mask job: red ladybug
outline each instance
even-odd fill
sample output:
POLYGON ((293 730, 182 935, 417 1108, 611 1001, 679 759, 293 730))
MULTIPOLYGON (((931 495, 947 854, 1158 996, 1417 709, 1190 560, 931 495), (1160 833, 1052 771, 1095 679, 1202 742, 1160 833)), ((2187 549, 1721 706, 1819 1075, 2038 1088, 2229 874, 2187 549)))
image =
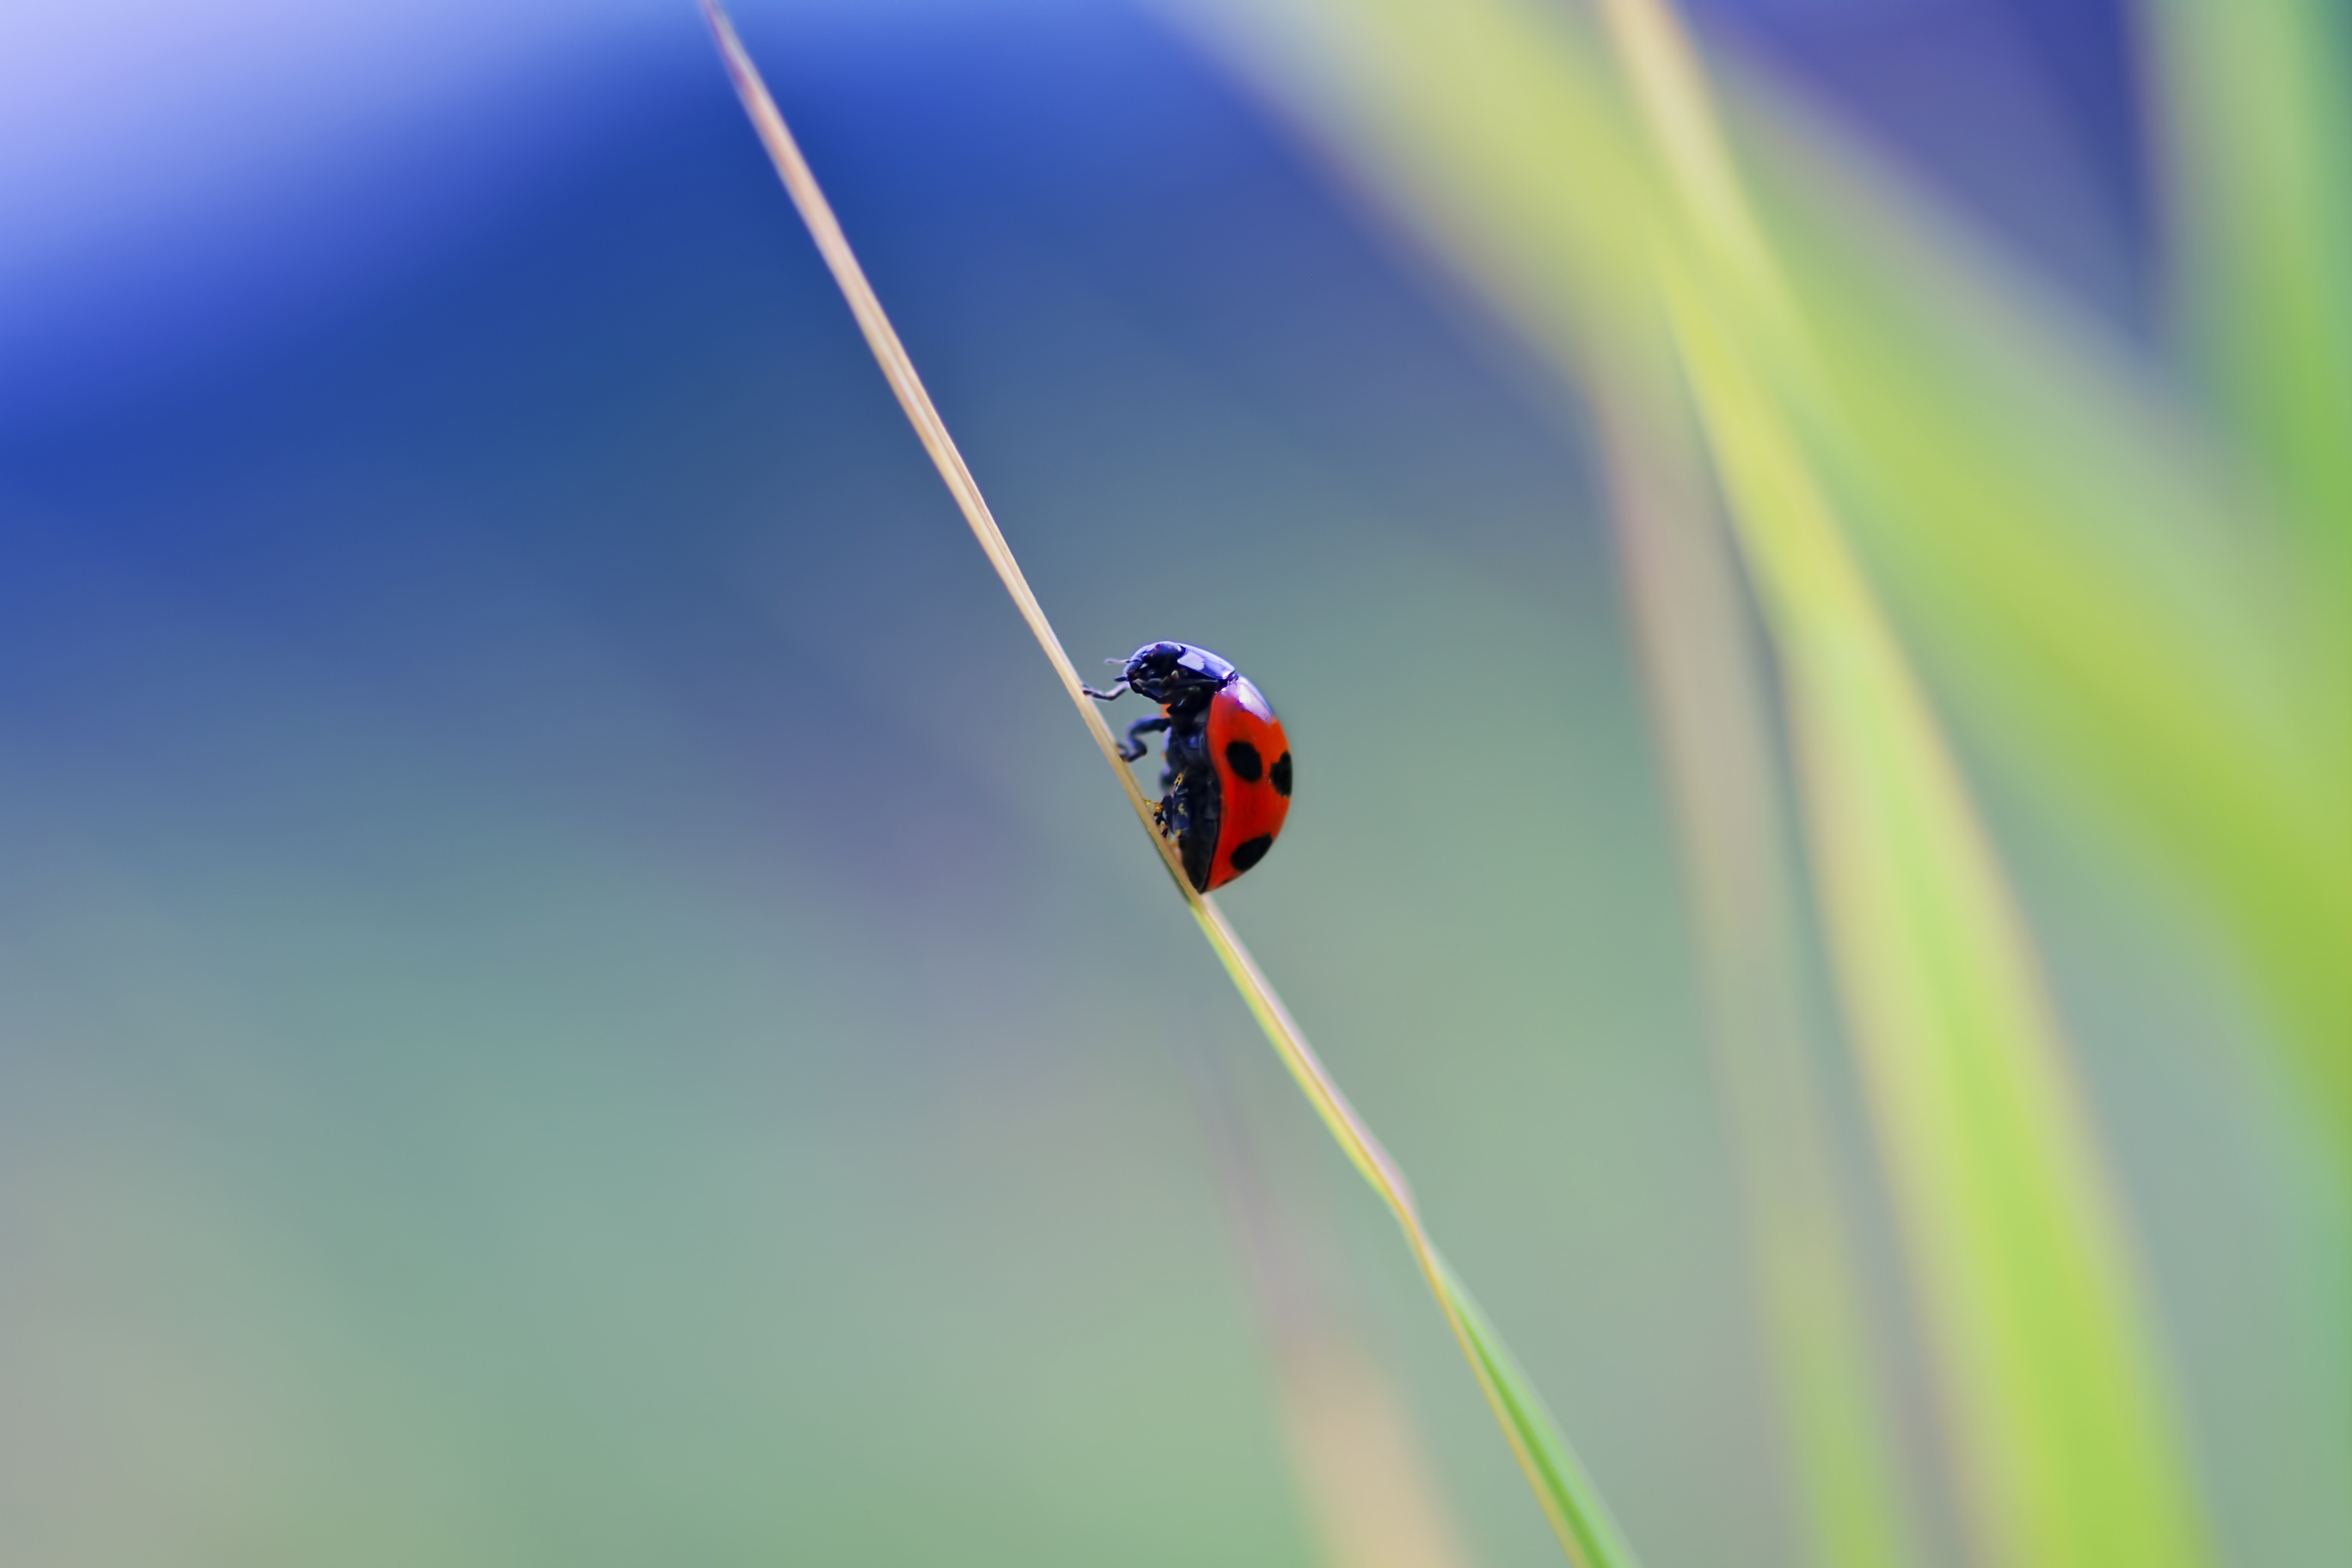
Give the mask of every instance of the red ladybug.
POLYGON ((1131 763, 1145 754, 1144 733, 1165 730, 1163 795, 1155 816, 1163 833, 1174 840, 1187 877, 1197 891, 1208 892, 1237 878, 1262 860, 1285 825, 1292 785, 1293 763, 1283 727, 1260 692, 1231 663, 1202 648, 1176 642, 1157 642, 1139 649, 1127 661, 1122 678, 1106 692, 1087 689, 1088 695, 1108 702, 1130 690, 1161 705, 1162 712, 1130 725, 1120 756, 1131 763))

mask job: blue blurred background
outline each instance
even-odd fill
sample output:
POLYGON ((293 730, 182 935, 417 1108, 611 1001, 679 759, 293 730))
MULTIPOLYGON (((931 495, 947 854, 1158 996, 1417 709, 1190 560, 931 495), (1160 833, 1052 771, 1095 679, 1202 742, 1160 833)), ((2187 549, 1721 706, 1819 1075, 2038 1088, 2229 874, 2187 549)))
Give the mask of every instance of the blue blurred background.
MULTIPOLYGON (((1219 1125, 1240 1127, 1296 1221, 1324 1311, 1397 1383, 1465 1563, 1540 1563, 1555 1550, 1402 1252, 1265 1055, 892 404, 683 4, 126 4, 16 6, 0 23, 0 1558, 14 1563, 1307 1563, 1320 1551, 1294 1486, 1257 1300, 1220 1194, 1219 1125)), ((1304 776, 1281 848, 1224 902, 1376 1128, 1656 1567, 1800 1560, 1695 1005, 1671 846, 1576 406, 1504 332, 1444 286, 1161 16, 1117 3, 747 4, 741 24, 1067 645, 1082 662, 1178 636, 1235 658, 1283 710, 1304 776)), ((2315 1243, 2337 1220, 2229 1000, 2169 957, 2180 936, 1996 795, 2138 1219, 2231 1559, 2336 1563, 2347 1547, 2343 1253, 2315 1243)), ((2124 24, 2097 0, 1722 0, 1705 13, 2113 321, 2142 332, 2154 311, 2150 205, 2124 24)), ((1857 1204, 1878 1237, 1859 1134, 1841 1112, 1857 1204)), ((1912 1441, 1935 1444, 1906 1350, 1912 1441)), ((1872 1289, 1900 1304, 1883 1237, 1872 1289)))

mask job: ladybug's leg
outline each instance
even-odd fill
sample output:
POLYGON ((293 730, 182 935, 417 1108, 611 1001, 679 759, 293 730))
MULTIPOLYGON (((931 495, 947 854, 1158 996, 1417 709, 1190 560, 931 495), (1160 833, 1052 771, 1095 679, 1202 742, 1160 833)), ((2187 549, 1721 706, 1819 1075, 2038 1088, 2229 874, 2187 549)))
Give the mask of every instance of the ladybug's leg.
POLYGON ((1141 758, 1148 748, 1141 738, 1146 733, 1168 730, 1171 721, 1164 713, 1139 720, 1130 726, 1127 733, 1126 742, 1120 749, 1119 754, 1123 761, 1131 763, 1141 758))
POLYGON ((1198 710, 1181 715, 1172 711, 1169 714, 1170 732, 1163 752, 1163 770, 1160 782, 1163 792, 1174 791, 1181 778, 1205 763, 1204 749, 1205 717, 1198 710))
POLYGON ((1088 697, 1104 701, 1115 700, 1131 689, 1123 677, 1106 690, 1098 690, 1081 683, 1080 688, 1088 697))

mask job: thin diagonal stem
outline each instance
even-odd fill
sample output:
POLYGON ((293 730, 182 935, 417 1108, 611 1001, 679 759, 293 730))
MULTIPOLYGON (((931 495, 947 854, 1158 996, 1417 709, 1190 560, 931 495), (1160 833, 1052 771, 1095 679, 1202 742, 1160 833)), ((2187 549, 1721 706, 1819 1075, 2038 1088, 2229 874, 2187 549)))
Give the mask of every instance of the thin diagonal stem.
POLYGON ((700 0, 723 60, 744 108, 907 416, 983 550, 1053 667, 1194 917, 1271 1043, 1343 1152, 1390 1207, 1523 1470, 1568 1554, 1581 1568, 1635 1568, 1635 1559, 1569 1447, 1501 1342, 1433 1245, 1402 1173, 1342 1093, 1217 905, 1192 888, 1110 731, 1053 629, 772 97, 718 0, 700 0))
POLYGON ((1143 795, 1106 722, 1036 599, 991 510, 860 266, 837 220, 725 12, 712 0, 703 4, 732 81, 788 192, 835 277, 889 384, 975 536, 1063 684, 1178 887, 1234 973, 1234 979, 1269 1034, 1296 1044, 1299 1058, 1289 1063, 1318 1110, 1347 1129, 1341 1140, 1350 1157, 1411 1224, 1414 1207, 1404 1179, 1311 1051, 1244 946, 1213 903, 1192 888, 1172 844, 1158 830, 1153 805, 1143 795))

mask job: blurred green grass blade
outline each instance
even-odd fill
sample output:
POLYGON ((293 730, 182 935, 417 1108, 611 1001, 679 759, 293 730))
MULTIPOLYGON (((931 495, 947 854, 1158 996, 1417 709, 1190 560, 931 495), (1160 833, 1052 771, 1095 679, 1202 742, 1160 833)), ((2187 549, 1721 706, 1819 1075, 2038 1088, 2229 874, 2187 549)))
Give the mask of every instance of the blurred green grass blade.
POLYGON ((2276 511, 2307 603, 2300 608, 2304 722, 2314 734, 2313 778, 2326 851, 2282 868, 2274 858, 2233 869, 2226 859, 2237 844, 2200 846, 2247 915, 2264 921, 2255 956, 2290 1003, 2307 1074, 2343 1119, 2352 1115, 2352 814, 2343 805, 2352 795, 2352 186, 2346 167, 2352 129, 2352 12, 2327 0, 2252 0, 2231 5, 2144 0, 2139 8, 2151 42, 2170 182, 2168 193, 2179 317, 2211 400, 2221 412, 2248 489, 2276 511), (2283 872, 2315 882, 2316 898, 2271 898, 2283 872))
POLYGON ((1780 658, 1818 887, 1842 992, 1940 1373, 1976 1552, 1990 1563, 2193 1568, 2210 1554, 2127 1246, 2019 911, 1924 695, 1780 405, 1809 359, 1767 245, 1751 220, 1699 63, 1668 0, 1602 0, 1602 10, 1683 221, 1661 231, 1657 265, 1669 314, 1780 658), (1778 354, 1780 381, 1757 368, 1778 354))
POLYGON ((1762 190, 1763 223, 1807 331, 1811 364, 1790 381, 1823 475, 1924 657, 2001 756, 2068 808, 2091 834, 2151 859, 2214 916, 2278 1027, 2273 1039, 2302 1079, 2324 1131, 2352 1159, 2352 987, 2342 955, 2352 949, 2351 709, 2335 666, 2308 632, 2326 614, 2317 578, 2283 572, 2216 446, 2187 416, 2145 391, 2129 360, 2016 280, 1857 160, 1830 156, 1783 107, 1753 91, 1733 115, 1762 190))
POLYGON ((2352 186, 2344 163, 2352 143, 2352 20, 2342 5, 2305 0, 2242 0, 2225 5, 2190 0, 2142 0, 2139 9, 2155 45, 2183 321, 2246 456, 2298 530, 2305 557, 2326 574, 2338 610, 2352 592, 2352 186))
POLYGON ((1672 344, 1659 338, 1663 371, 1613 376, 1589 384, 1652 723, 1674 806, 1715 1075, 1746 1216, 1766 1335, 1814 1558, 1827 1568, 1889 1568, 1922 1559, 1869 1321, 1830 1158, 1829 1121, 1799 994, 1796 907, 1767 694, 1749 650, 1747 609, 1697 435, 1672 385, 1672 344))
MULTIPOLYGON (((2300 575, 2278 570, 2221 452, 2189 416, 2149 393, 2146 363, 2030 286, 1853 148, 1759 82, 1741 79, 1725 108, 1785 315, 1806 324, 1801 335, 1759 318, 1756 342, 1794 425, 1927 665, 1998 754, 2102 839, 2142 856, 2220 921, 2324 1131, 2352 1158, 2352 990, 2341 955, 2352 948, 2352 816, 2340 806, 2352 770, 2352 714, 2333 661, 2305 634, 2326 616, 2300 575)), ((1665 213, 1621 83, 1577 12, 1516 0, 1172 0, 1213 47, 1312 130, 1369 192, 1563 363, 1593 370, 1619 363, 1657 309, 1645 254, 1665 213)))
POLYGON ((2099 1159, 2011 900, 1925 703, 1788 431, 1699 292, 1687 286, 1675 312, 1692 375, 1780 653, 1820 894, 1949 1418, 1978 1552, 1986 1563, 2188 1568, 2207 1559, 2203 1531, 2099 1159))

